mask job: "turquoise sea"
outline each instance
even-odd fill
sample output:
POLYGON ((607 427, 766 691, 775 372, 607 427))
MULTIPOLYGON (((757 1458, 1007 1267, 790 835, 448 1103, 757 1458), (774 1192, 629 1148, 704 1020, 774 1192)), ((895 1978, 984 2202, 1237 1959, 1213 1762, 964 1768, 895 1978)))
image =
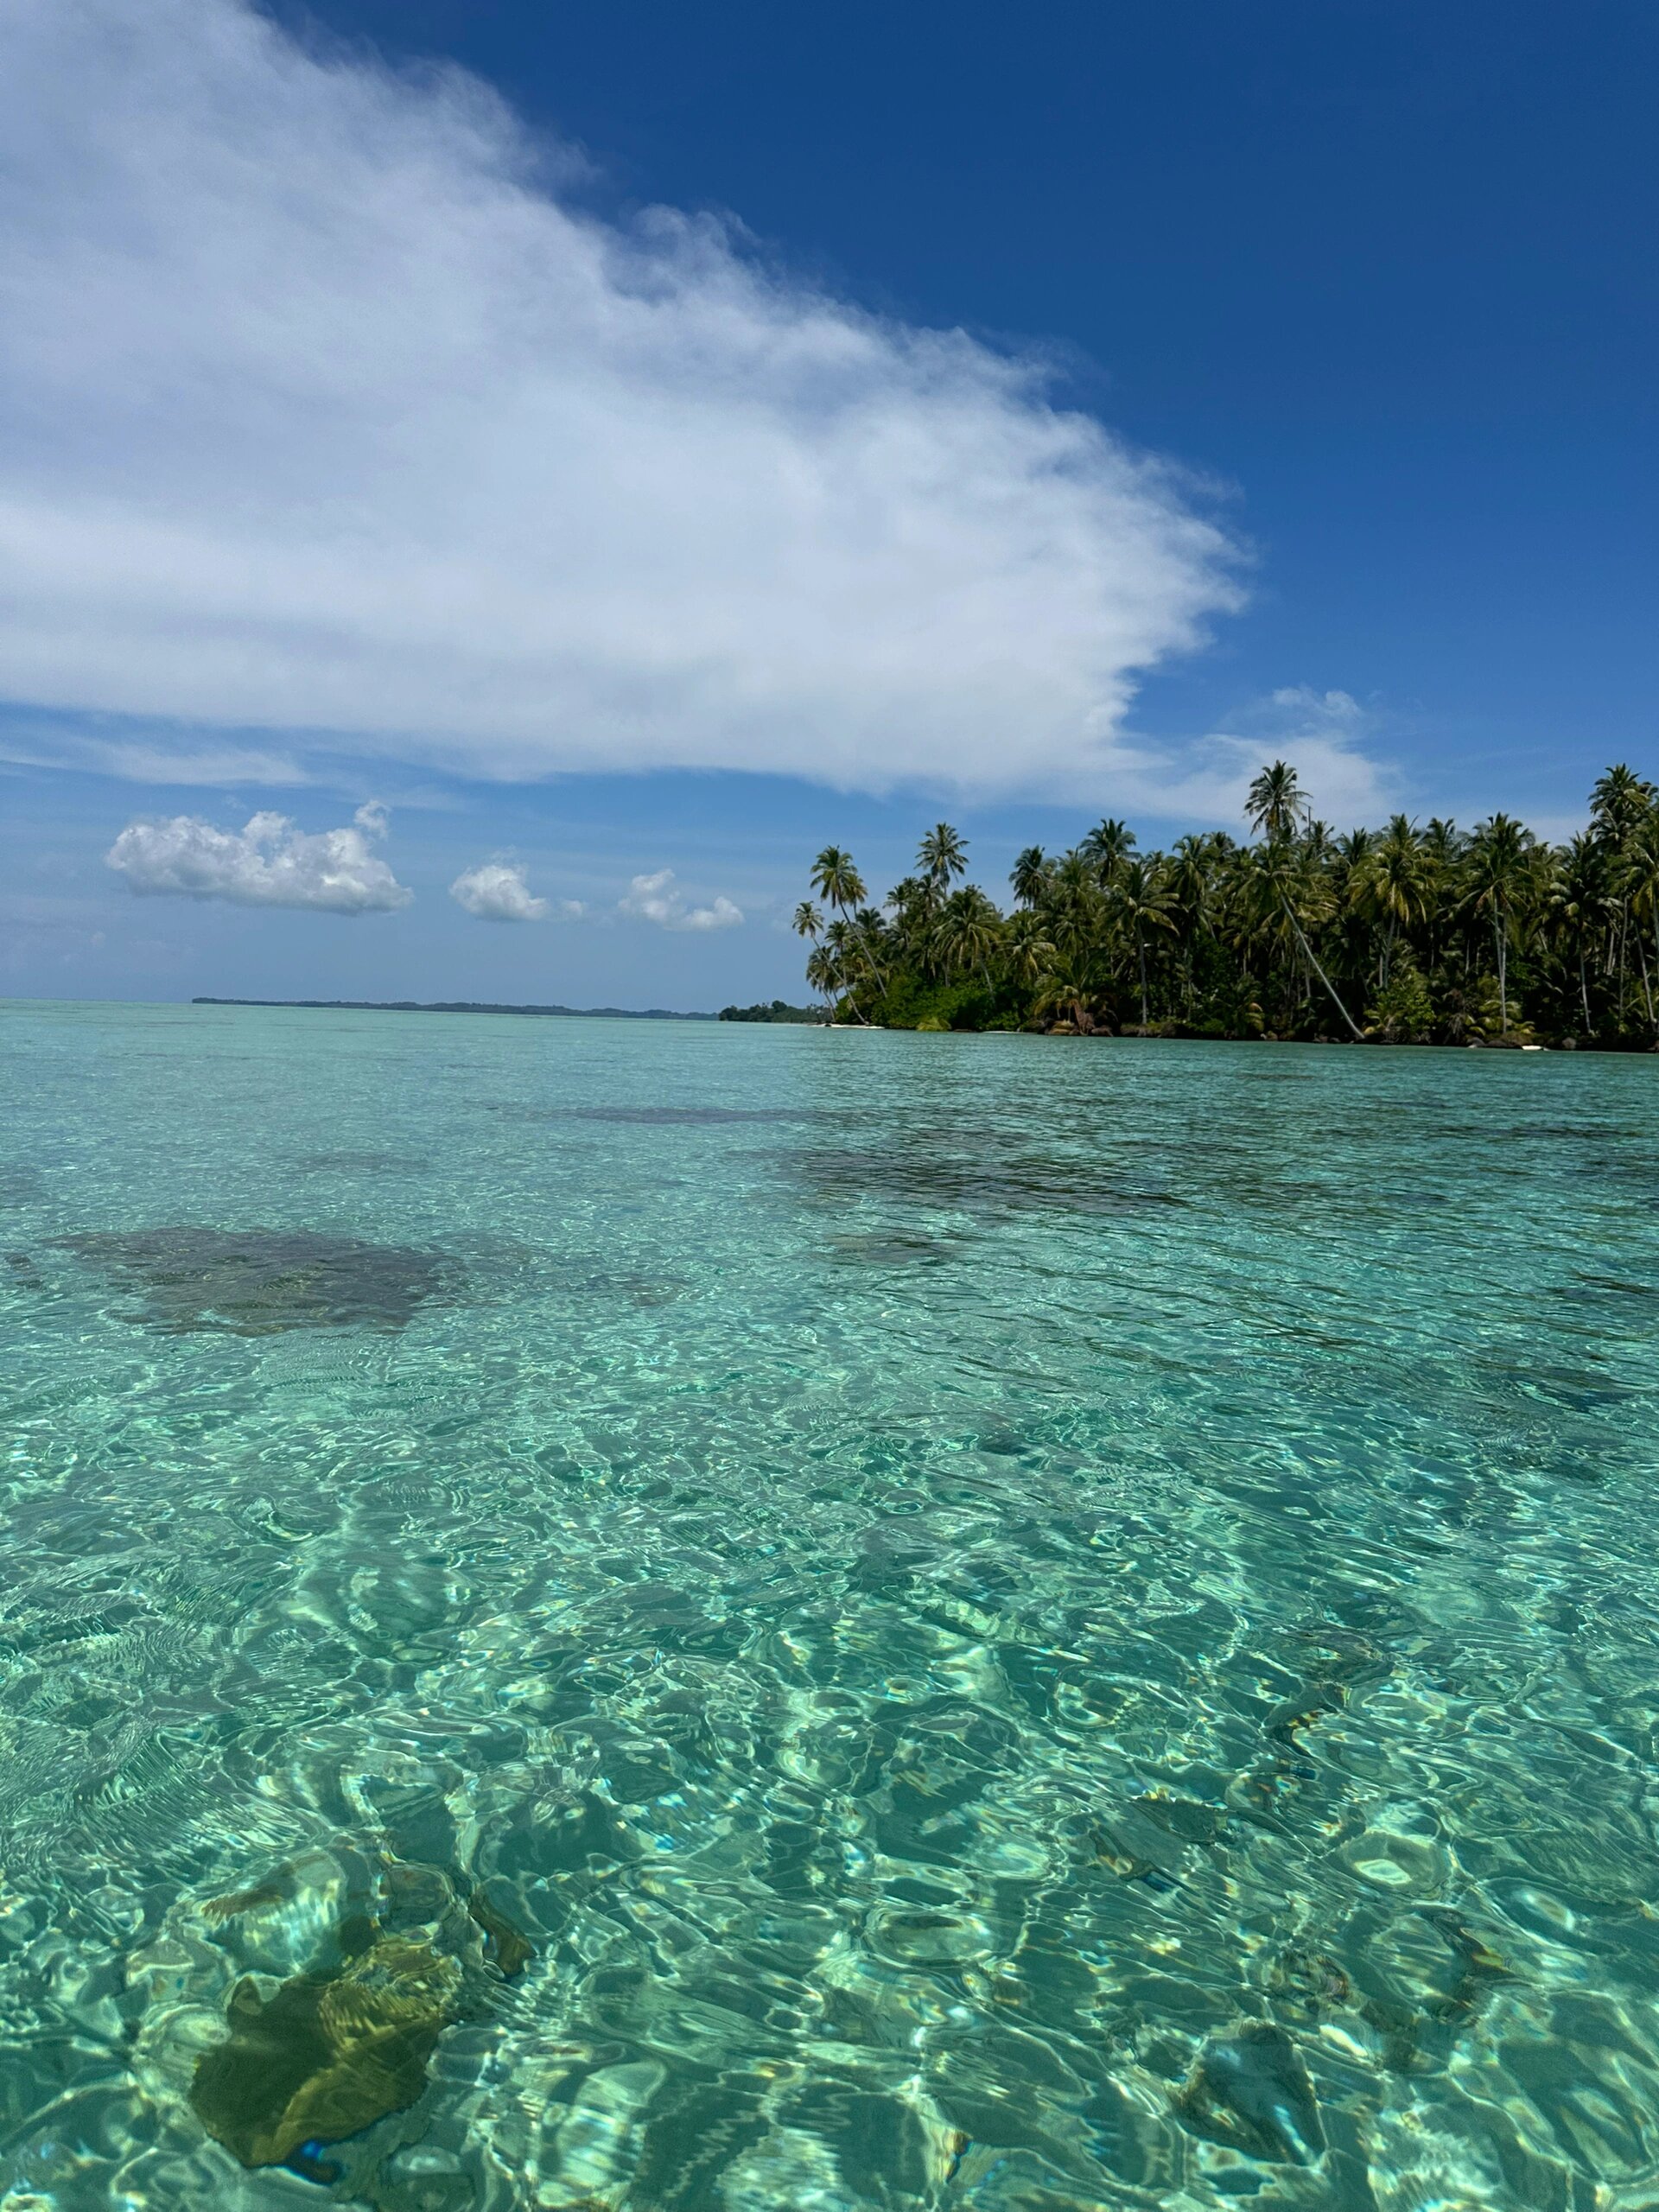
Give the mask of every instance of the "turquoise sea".
POLYGON ((1659 2202, 1659 1065, 1616 1058, 917 1036, 728 1026, 179 1007, 15 1005, 0 1015, 5 1501, 0 1637, 0 2207, 6 2212, 368 2204, 391 2212, 543 2207, 635 2212, 1079 2212, 1096 2207, 1649 2212, 1659 2202))

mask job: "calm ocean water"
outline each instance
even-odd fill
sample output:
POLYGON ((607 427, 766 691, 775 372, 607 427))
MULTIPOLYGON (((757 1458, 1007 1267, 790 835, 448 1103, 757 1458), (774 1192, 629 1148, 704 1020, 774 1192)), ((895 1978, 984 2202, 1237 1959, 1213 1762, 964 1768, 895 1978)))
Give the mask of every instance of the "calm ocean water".
POLYGON ((0 2202, 3 2208, 614 2208, 616 2212, 1319 2206, 1367 2212, 1634 2212, 1659 2204, 1659 1068, 1652 1060, 864 1034, 743 1027, 38 1005, 0 1014, 6 1497, 0 1658, 0 2202))

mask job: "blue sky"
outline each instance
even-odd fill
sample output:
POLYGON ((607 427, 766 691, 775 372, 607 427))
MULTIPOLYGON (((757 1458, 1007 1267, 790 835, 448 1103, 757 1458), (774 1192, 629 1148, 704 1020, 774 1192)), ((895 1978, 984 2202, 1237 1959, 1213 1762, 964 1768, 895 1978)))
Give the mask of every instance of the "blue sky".
POLYGON ((258 18, 226 0, 17 0, 0 35, 8 180, 0 219, 0 543, 13 584, 0 604, 0 958, 17 994, 458 996, 702 1006, 798 988, 799 948, 783 925, 813 849, 836 837, 885 886, 939 812, 963 823, 990 883, 1023 842, 1066 842, 1103 811, 1128 813, 1147 841, 1233 817, 1250 766, 1282 750, 1338 821, 1510 806, 1559 831, 1611 758, 1654 772, 1656 16, 1646 5, 1187 4, 617 7, 359 0, 258 18))

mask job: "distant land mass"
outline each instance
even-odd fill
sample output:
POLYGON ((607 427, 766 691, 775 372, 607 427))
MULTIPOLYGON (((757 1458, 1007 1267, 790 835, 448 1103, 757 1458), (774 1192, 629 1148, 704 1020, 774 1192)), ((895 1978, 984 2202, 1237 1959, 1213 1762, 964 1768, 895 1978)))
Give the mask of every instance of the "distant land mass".
POLYGON ((758 1002, 748 1007, 728 1006, 721 1010, 717 1019, 723 1021, 823 1026, 830 1017, 823 1007, 796 1007, 779 998, 768 1002, 758 1002))
POLYGON ((417 1001, 276 1001, 196 996, 190 1002, 194 1005, 267 1007, 291 1007, 330 1010, 420 1012, 439 1014, 478 1014, 572 1018, 606 1018, 706 1021, 718 1018, 711 1013, 682 1013, 663 1008, 632 1009, 611 1007, 577 1008, 562 1005, 512 1004, 465 1001, 421 1002, 417 1001))

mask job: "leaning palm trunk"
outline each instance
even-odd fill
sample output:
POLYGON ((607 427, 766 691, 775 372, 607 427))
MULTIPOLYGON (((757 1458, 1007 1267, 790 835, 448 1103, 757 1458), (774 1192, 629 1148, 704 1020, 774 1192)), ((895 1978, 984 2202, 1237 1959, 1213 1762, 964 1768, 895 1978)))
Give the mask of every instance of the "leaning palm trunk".
MULTIPOLYGON (((880 972, 865 931, 855 917, 849 924, 863 953, 868 978, 880 991, 882 986, 880 972)), ((861 1024, 867 1027, 873 1026, 857 1002, 855 985, 850 994, 854 1012, 861 1024)))
POLYGON ((1340 1014, 1356 1040, 1363 1042, 1363 1033, 1355 1022, 1313 952, 1287 899, 1281 892, 1281 904, 1304 955, 1340 1014))

